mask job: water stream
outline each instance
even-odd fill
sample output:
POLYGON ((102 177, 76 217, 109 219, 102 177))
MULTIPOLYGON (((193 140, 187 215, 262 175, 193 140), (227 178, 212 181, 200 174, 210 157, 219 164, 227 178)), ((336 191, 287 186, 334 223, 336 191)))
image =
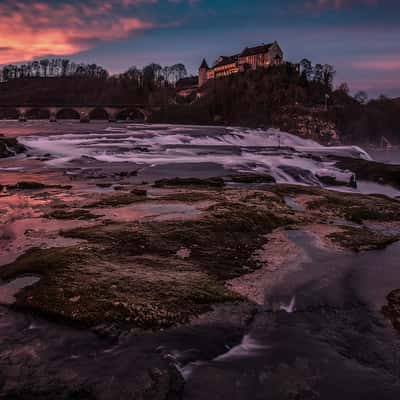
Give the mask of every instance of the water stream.
POLYGON ((102 393, 102 399, 125 398, 121 393, 134 392, 137 388, 139 371, 165 366, 166 358, 176 363, 186 380, 184 399, 338 399, 398 399, 400 395, 400 337, 383 317, 380 310, 390 290, 400 287, 400 271, 398 267, 400 243, 396 243, 385 250, 365 253, 336 253, 319 248, 310 236, 300 231, 292 231, 287 234, 305 253, 304 261, 284 279, 269 286, 265 304, 259 308, 247 332, 231 323, 236 308, 221 310, 219 318, 204 324, 181 327, 151 335, 130 335, 111 342, 87 331, 82 331, 47 322, 39 318, 14 312, 0 307, 0 368, 2 379, 9 386, 17 384, 16 377, 22 382, 34 385, 40 384, 51 387, 60 382, 67 384, 89 383, 102 393))
POLYGON ((198 365, 188 373, 184 399, 338 399, 395 399, 400 397, 400 337, 382 316, 380 310, 388 293, 395 288, 400 287, 400 271, 398 265, 400 253, 400 243, 395 244, 385 250, 359 254, 349 253, 333 253, 319 248, 310 236, 300 231, 293 231, 288 235, 307 255, 300 268, 266 294, 266 304, 259 310, 247 334, 239 345, 209 362, 198 365))

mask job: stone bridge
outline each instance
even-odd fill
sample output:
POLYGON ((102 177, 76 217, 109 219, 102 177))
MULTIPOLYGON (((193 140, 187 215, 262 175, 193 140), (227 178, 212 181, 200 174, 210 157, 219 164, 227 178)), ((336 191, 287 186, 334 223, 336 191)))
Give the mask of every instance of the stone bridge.
POLYGON ((0 119, 15 119, 24 122, 33 119, 47 119, 51 122, 55 122, 59 119, 78 119, 82 122, 89 122, 93 119, 102 120, 108 120, 109 122, 124 121, 139 121, 143 122, 147 121, 150 116, 157 108, 137 104, 131 105, 109 106, 96 106, 64 105, 60 106, 48 105, 18 106, 2 106, 0 103, 0 119))

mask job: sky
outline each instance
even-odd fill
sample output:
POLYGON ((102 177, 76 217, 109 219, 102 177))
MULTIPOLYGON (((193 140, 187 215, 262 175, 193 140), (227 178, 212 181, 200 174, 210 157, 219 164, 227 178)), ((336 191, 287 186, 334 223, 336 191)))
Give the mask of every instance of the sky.
POLYGON ((400 0, 157 0, 0 0, 0 64, 17 63, 47 57, 64 57, 74 61, 100 64, 113 73, 119 73, 134 65, 140 67, 151 62, 167 65, 183 62, 191 73, 195 74, 204 56, 210 64, 220 55, 234 54, 249 46, 278 41, 288 61, 297 62, 306 57, 315 63, 332 63, 337 71, 336 84, 347 81, 352 91, 365 90, 373 97, 382 94, 392 97, 400 95, 400 0))

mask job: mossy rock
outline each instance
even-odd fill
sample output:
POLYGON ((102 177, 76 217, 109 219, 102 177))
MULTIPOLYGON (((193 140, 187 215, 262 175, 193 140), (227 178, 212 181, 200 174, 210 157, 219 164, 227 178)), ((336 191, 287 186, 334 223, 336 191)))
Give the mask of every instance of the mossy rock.
POLYGON ((361 223, 366 220, 383 222, 400 220, 400 202, 383 196, 369 196, 357 194, 339 193, 331 192, 307 204, 308 209, 317 211, 336 214, 338 217, 342 217, 352 222, 361 223))
MULTIPOLYGON (((73 389, 60 385, 52 387, 50 385, 47 387, 42 389, 38 389, 31 387, 23 387, 17 390, 9 391, 7 392, 6 397, 7 400, 55 400, 53 399, 62 400, 96 400, 97 398, 92 391, 85 388, 79 388, 73 389)), ((0 399, 4 399, 1 396, 0 399)))
POLYGON ((40 182, 30 181, 21 181, 19 182, 18 182, 14 185, 7 185, 7 189, 10 190, 33 190, 50 189, 54 188, 55 189, 61 189, 68 190, 72 188, 72 186, 68 185, 52 185, 44 184, 40 182))
POLYGON ((225 286, 226 280, 251 272, 260 266, 252 255, 265 244, 265 235, 277 227, 287 224, 288 220, 279 217, 267 210, 236 203, 221 205, 199 220, 128 223, 109 223, 86 228, 80 228, 61 233, 66 237, 85 240, 85 244, 65 248, 33 249, 0 270, 0 278, 11 279, 24 274, 36 274, 43 277, 38 283, 18 293, 16 307, 25 308, 52 318, 60 318, 88 326, 109 323, 146 329, 160 329, 186 322, 192 317, 210 310, 213 304, 242 300, 239 296, 229 291, 225 286), (181 249, 187 249, 188 256, 182 259, 177 255, 181 249))
POLYGON ((25 152, 26 150, 25 146, 19 143, 17 139, 15 138, 3 137, 5 136, 0 135, 0 158, 10 157, 25 152))
POLYGON ((214 196, 212 194, 204 192, 178 192, 176 193, 168 194, 156 199, 157 200, 170 201, 187 202, 191 203, 193 202, 197 202, 213 200, 214 196))
POLYGON ((400 165, 394 165, 360 159, 341 157, 332 157, 337 161, 336 166, 341 169, 345 170, 349 170, 355 173, 358 179, 371 181, 383 184, 392 185, 400 189, 400 165))
POLYGON ((106 197, 104 197, 98 201, 89 204, 84 207, 87 208, 102 208, 117 207, 129 205, 138 202, 144 201, 147 198, 143 195, 138 195, 130 193, 125 193, 118 195, 113 195, 106 197))
POLYGON ((267 174, 260 174, 242 173, 244 174, 230 175, 229 178, 230 180, 235 183, 248 184, 263 184, 274 183, 276 182, 275 178, 271 175, 267 174))
POLYGON ((333 241, 343 247, 355 251, 376 250, 385 248, 389 245, 399 240, 399 237, 395 236, 388 236, 380 233, 374 232, 366 228, 342 227, 342 231, 333 233, 327 236, 333 241))
POLYGON ((397 289, 393 291, 387 296, 387 305, 383 306, 382 309, 383 314, 391 321, 395 329, 400 332, 400 289, 397 289))
POLYGON ((101 216, 90 213, 88 210, 83 210, 79 209, 77 210, 67 211, 62 209, 58 209, 47 214, 43 217, 50 219, 67 220, 91 220, 99 218, 101 216))
POLYGON ((180 187, 178 186, 187 187, 201 187, 220 188, 224 187, 225 183, 223 179, 218 177, 214 177, 212 178, 203 178, 205 179, 197 178, 178 178, 166 179, 158 180, 154 182, 154 186, 159 188, 171 186, 172 187, 180 187))

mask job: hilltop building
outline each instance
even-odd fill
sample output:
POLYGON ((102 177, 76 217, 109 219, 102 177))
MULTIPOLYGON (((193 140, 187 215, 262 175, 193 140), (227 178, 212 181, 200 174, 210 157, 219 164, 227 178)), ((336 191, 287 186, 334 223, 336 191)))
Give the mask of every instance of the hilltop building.
POLYGON ((241 53, 231 56, 220 56, 216 61, 213 67, 209 67, 205 59, 204 58, 199 70, 199 87, 203 86, 208 80, 231 75, 239 72, 243 72, 250 69, 265 68, 274 65, 279 65, 283 63, 283 52, 278 43, 275 41, 269 44, 264 44, 260 46, 250 48, 246 47, 241 53))

